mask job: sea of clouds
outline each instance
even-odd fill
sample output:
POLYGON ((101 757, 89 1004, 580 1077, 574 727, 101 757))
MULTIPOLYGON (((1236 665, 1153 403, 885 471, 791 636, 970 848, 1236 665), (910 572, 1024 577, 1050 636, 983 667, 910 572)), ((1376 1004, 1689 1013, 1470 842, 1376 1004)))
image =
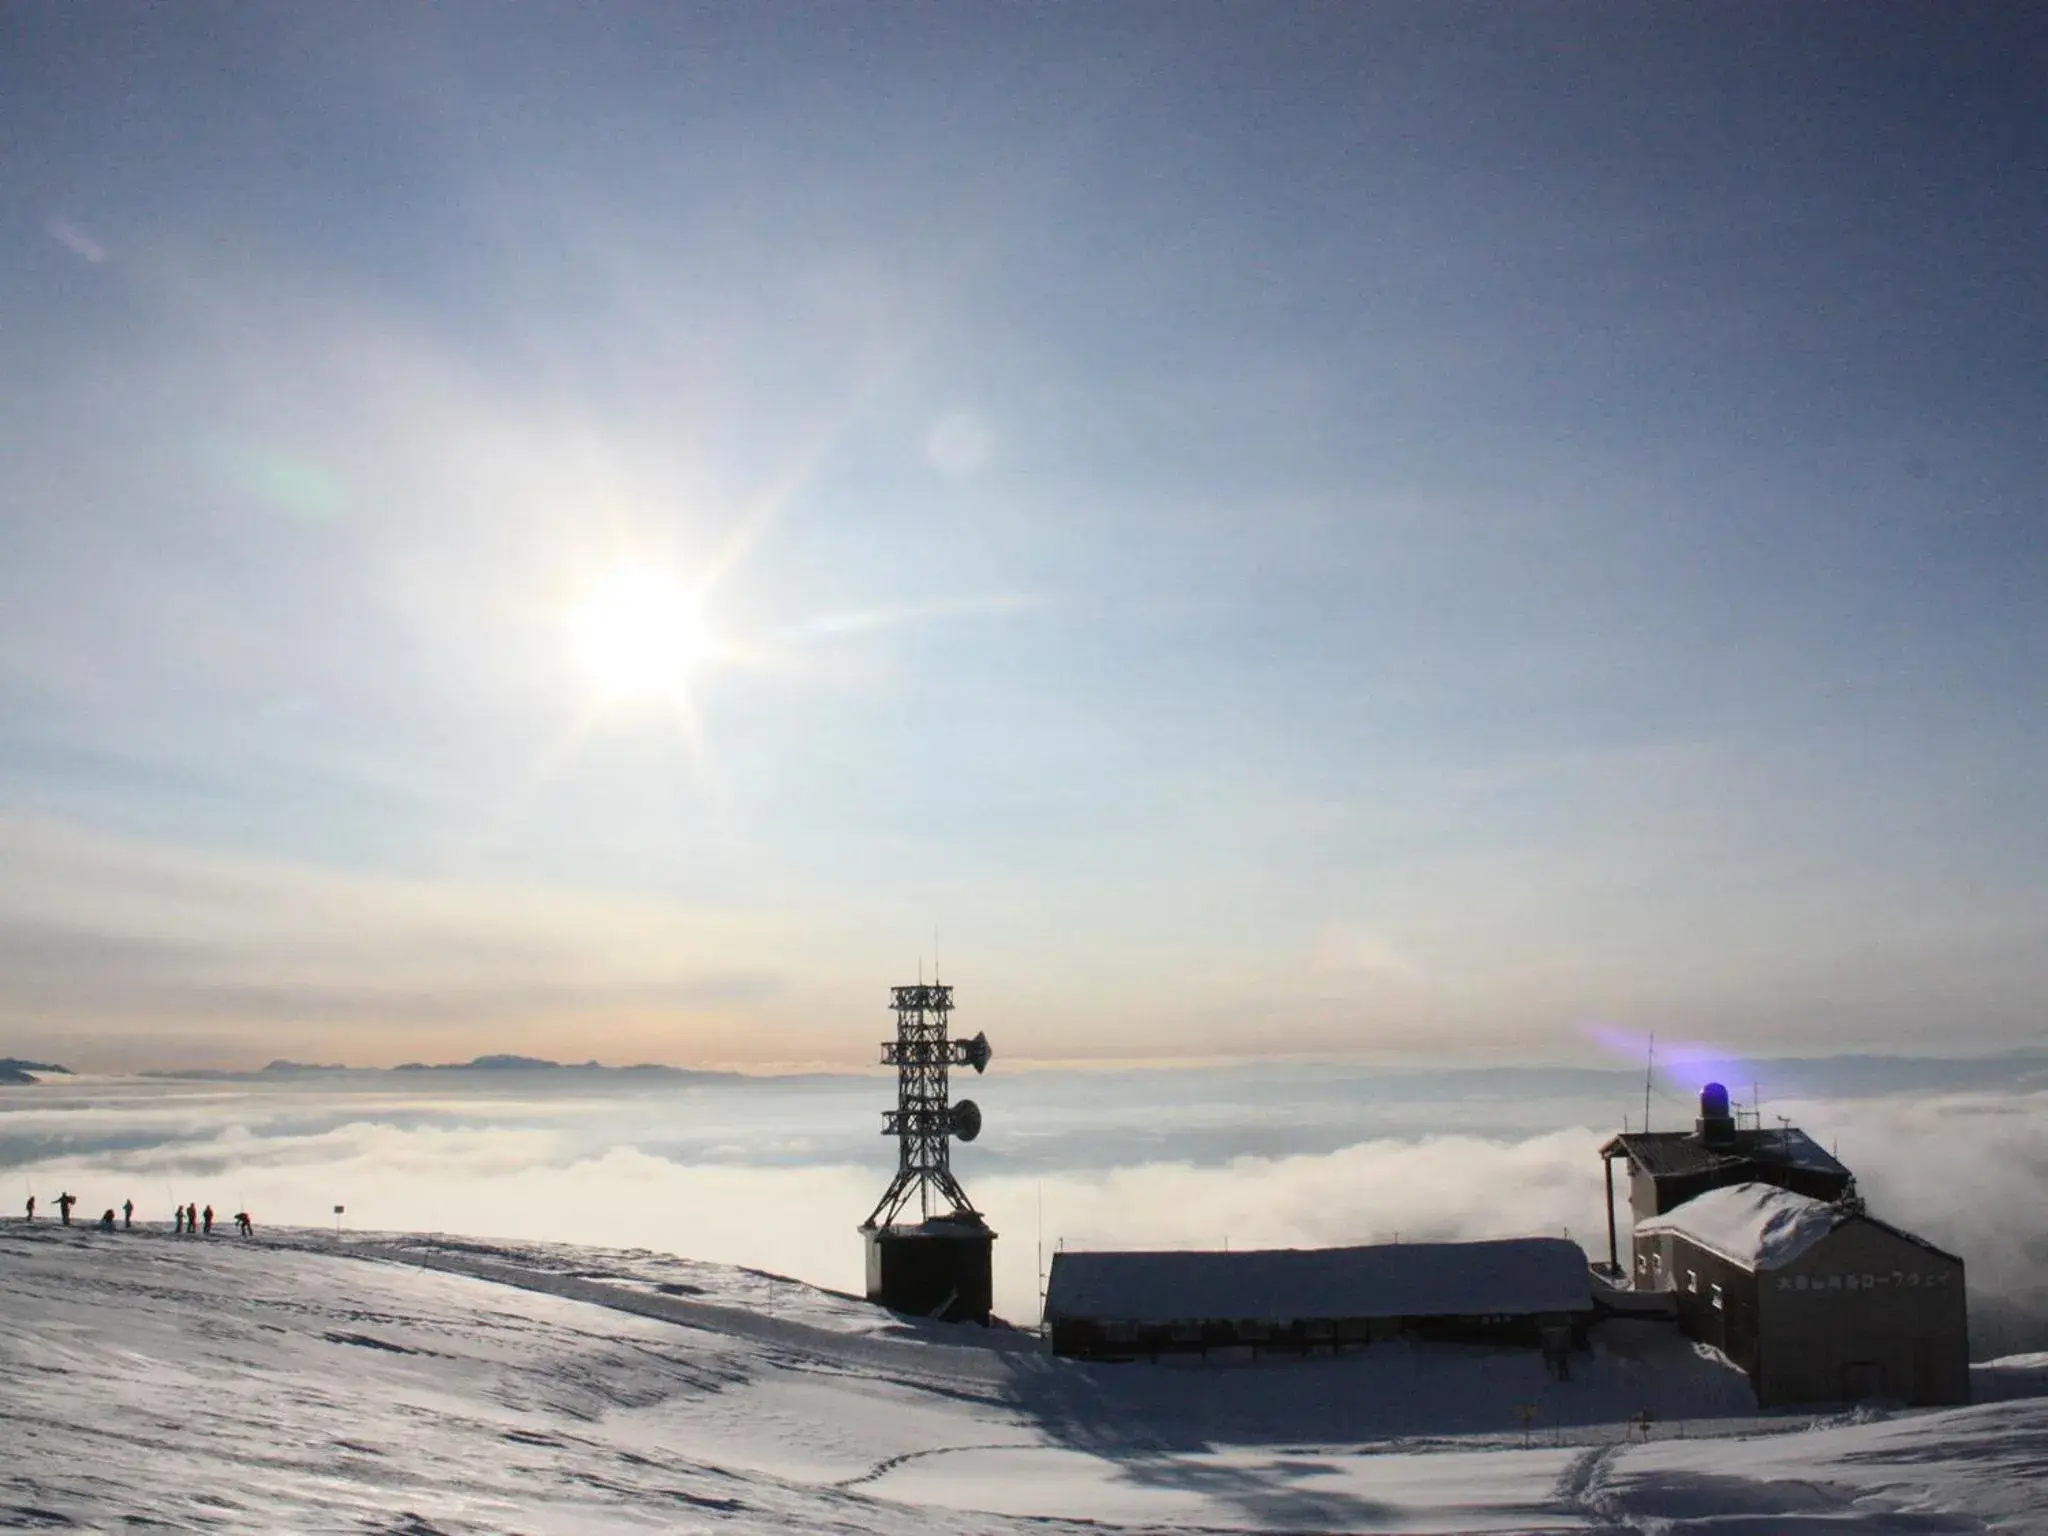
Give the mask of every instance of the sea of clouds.
MULTIPOLYGON (((89 1215, 132 1198, 139 1218, 164 1223, 182 1202, 252 1212, 260 1225, 333 1226, 338 1204, 345 1229, 425 1231, 652 1249, 764 1269, 855 1292, 863 1280, 858 1233, 893 1168, 895 1144, 877 1133, 894 1085, 882 1076, 645 1080, 610 1073, 363 1073, 233 1081, 90 1078, 0 1090, 0 1165, 21 1199, 72 1191, 89 1215)), ((1041 1270, 1057 1247, 1284 1246, 1568 1233, 1599 1258, 1607 1243, 1599 1144, 1643 1111, 1642 1084, 1617 1073, 1509 1069, 1391 1074, 1354 1066, 1270 1065, 1245 1069, 1014 1072, 964 1084, 988 1114, 983 1139, 956 1151, 955 1168, 997 1232, 996 1308, 1014 1321, 1036 1321, 1041 1270)), ((2048 1347, 2048 1088, 2039 1063, 1987 1072, 1837 1071, 1857 1092, 1766 1102, 1765 1124, 1784 1116, 1840 1152, 1876 1213, 1966 1257, 1977 1355, 2048 1347)), ((1690 1095, 1660 1084, 1649 1107, 1659 1129, 1690 1125, 1690 1095)), ((1829 1073, 1814 1065, 1785 1077, 1807 1085, 1829 1073)))

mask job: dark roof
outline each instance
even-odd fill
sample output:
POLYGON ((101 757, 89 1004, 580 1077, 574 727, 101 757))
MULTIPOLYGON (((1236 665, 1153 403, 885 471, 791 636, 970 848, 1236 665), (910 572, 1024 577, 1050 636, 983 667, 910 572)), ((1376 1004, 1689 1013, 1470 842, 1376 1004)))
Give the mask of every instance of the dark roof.
POLYGON ((1710 1147, 1694 1132, 1621 1133, 1600 1149, 1602 1157, 1625 1156, 1654 1179, 1679 1178, 1731 1168, 1745 1164, 1795 1168, 1848 1180, 1852 1172, 1800 1129, 1743 1129, 1734 1131, 1731 1146, 1710 1147))
POLYGON ((1591 1303, 1586 1257, 1577 1244, 1561 1238, 1526 1238, 1487 1242, 1397 1244, 1332 1249, 1151 1252, 1061 1252, 1054 1257, 1046 1299, 1047 1318, 1146 1323, 1247 1320, 1278 1321, 1369 1318, 1508 1315, 1589 1310, 1591 1303))

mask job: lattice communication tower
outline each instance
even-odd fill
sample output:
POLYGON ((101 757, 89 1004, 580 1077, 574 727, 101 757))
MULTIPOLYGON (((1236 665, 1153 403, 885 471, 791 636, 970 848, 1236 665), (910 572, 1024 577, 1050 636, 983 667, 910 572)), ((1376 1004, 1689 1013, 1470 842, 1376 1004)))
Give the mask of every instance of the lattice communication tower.
POLYGON ((915 1197, 921 1220, 929 1221, 936 1213, 979 1222, 981 1218, 950 1169, 950 1140, 972 1141, 980 1133, 982 1113, 972 1100, 949 1103, 951 1067, 970 1064, 978 1074, 986 1070, 992 1052, 984 1033, 964 1041, 948 1037, 953 988, 936 982, 892 987, 897 1024, 895 1040, 882 1043, 882 1063, 898 1067, 897 1108, 885 1112, 884 1134, 899 1138, 899 1167, 886 1192, 863 1226, 863 1231, 891 1227, 915 1197))

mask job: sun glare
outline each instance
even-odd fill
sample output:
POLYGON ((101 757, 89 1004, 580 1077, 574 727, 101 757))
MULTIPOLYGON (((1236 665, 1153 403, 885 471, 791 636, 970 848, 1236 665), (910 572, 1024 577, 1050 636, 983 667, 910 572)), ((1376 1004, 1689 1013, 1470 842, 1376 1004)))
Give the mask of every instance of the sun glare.
POLYGON ((715 646, 705 626, 698 594, 659 572, 637 564, 617 570, 581 598, 570 616, 573 649, 596 686, 609 701, 624 702, 683 697, 693 672, 715 654, 715 646))

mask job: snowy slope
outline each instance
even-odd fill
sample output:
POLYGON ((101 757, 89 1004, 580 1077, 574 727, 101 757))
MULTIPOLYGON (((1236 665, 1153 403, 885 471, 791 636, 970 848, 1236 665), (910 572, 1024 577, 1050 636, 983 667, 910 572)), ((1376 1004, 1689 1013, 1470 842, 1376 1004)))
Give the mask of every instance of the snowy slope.
MULTIPOLYGON (((2048 1398, 2021 1395, 1973 1409, 1828 1422, 1754 1416, 1734 1374, 1644 1325, 1630 1324, 1561 1387, 1523 1354, 1381 1346, 1340 1360, 1091 1367, 1045 1357, 1028 1336, 898 1321, 857 1301, 768 1276, 645 1254, 431 1239, 264 1235, 253 1243, 9 1224, 0 1227, 0 1527, 427 1532, 664 1530, 909 1532, 942 1530, 1777 1531, 1836 1526, 1885 1531, 2048 1530, 2048 1398), (1648 1402, 1658 1417, 1653 1444, 1626 1443, 1620 1420, 1648 1402), (1516 1405, 1539 1405, 1535 1442, 1524 1449, 1516 1405)), ((2039 1392, 2044 1373, 2020 1362, 1996 1377, 2003 1392, 2039 1392)))

